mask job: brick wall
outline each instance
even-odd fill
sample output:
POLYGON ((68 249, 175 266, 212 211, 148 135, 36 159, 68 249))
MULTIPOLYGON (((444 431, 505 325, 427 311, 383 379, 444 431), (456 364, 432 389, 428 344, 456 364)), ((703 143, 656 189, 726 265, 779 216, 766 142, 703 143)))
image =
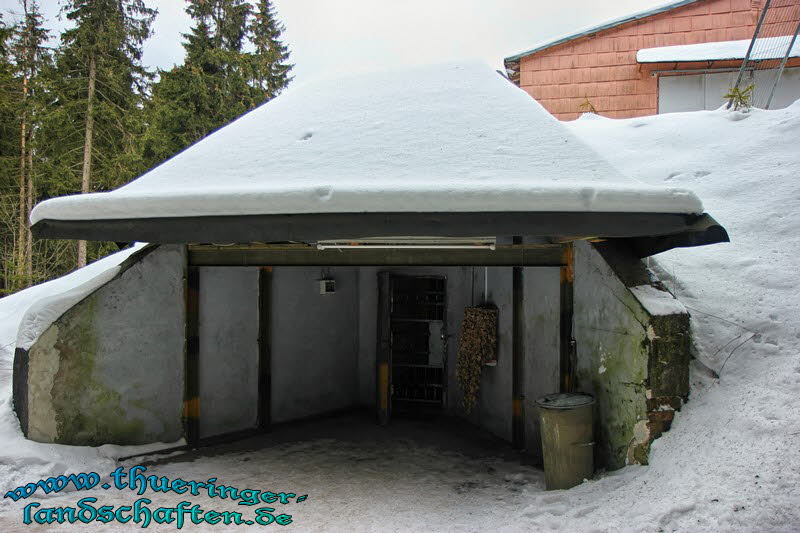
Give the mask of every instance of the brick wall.
POLYGON ((600 115, 616 118, 624 118, 655 114, 657 110, 657 77, 651 75, 652 70, 668 68, 713 68, 732 65, 738 66, 739 62, 732 62, 638 65, 635 52, 643 48, 732 40, 751 39, 762 3, 757 0, 705 0, 571 41, 522 58, 520 62, 519 85, 559 119, 568 120, 576 118, 583 112, 579 106, 588 99, 600 115))

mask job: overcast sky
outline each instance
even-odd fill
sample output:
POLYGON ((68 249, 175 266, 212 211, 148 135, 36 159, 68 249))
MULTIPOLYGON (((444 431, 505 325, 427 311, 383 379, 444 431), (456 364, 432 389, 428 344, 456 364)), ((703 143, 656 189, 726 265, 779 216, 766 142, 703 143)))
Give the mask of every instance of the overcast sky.
MULTIPOLYGON (((464 58, 477 58, 499 69, 504 57, 529 49, 538 43, 607 20, 663 4, 665 0, 561 0, 557 2, 538 0, 274 0, 277 11, 286 28, 283 39, 290 47, 296 80, 303 81, 332 74, 388 68, 400 65, 431 63, 464 58)), ((185 2, 181 0, 146 0, 147 4, 159 10, 154 36, 145 44, 144 62, 151 67, 169 68, 183 59, 182 33, 189 31, 190 20, 184 11, 185 2)), ((58 21, 58 0, 39 0, 47 19, 47 24, 56 33, 65 27, 65 21, 58 21)), ((19 12, 19 0, 0 0, 0 8, 6 21, 13 18, 13 12, 19 12)))

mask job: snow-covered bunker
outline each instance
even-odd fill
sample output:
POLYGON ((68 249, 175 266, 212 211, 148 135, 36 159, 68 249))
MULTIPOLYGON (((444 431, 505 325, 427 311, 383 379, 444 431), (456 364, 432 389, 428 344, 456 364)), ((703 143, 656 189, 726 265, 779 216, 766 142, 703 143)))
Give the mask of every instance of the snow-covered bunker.
POLYGON ((597 463, 610 468, 647 460, 650 442, 669 426, 673 412, 687 399, 690 338, 687 311, 655 278, 640 259, 668 249, 727 241, 727 235, 690 191, 647 186, 623 175, 564 128, 525 93, 486 66, 448 65, 297 86, 116 191, 52 199, 38 205, 32 214, 33 232, 40 237, 152 243, 129 255, 115 276, 57 313, 36 309, 24 324, 53 315, 41 334, 18 344, 14 366, 14 404, 25 435, 37 441, 76 444, 170 442, 185 437, 190 446, 265 430, 279 423, 359 407, 371 408, 383 424, 402 411, 425 409, 460 416, 538 457, 540 453, 535 399, 546 393, 579 389, 596 395, 597 463), (465 414, 455 370, 464 309, 486 301, 498 307, 497 361, 483 367, 476 408, 465 414))

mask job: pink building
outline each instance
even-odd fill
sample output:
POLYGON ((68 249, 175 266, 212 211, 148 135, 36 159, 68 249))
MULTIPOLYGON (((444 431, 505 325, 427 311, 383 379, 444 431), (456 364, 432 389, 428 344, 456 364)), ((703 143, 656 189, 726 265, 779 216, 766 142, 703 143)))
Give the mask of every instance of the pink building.
MULTIPOLYGON (((616 118, 625 118, 667 112, 718 108, 723 102, 722 96, 733 83, 752 37, 765 0, 682 0, 596 26, 540 45, 528 51, 506 58, 505 65, 510 78, 560 120, 575 119, 591 105, 600 115, 616 118)), ((800 46, 795 45, 771 108, 784 107, 800 97, 800 46)), ((777 24, 794 32, 800 10, 800 0, 773 0, 764 34, 773 35, 777 24)))

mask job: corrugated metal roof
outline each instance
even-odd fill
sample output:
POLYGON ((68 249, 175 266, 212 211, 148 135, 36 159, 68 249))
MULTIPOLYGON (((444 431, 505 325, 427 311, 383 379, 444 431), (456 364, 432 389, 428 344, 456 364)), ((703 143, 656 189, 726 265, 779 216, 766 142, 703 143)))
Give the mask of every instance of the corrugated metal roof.
POLYGON ((589 27, 571 34, 542 43, 527 51, 511 56, 505 58, 504 62, 515 61, 524 57, 578 38, 594 34, 626 23, 635 21, 698 2, 704 0, 680 0, 680 1, 663 4, 650 9, 607 21, 599 25, 589 27))

